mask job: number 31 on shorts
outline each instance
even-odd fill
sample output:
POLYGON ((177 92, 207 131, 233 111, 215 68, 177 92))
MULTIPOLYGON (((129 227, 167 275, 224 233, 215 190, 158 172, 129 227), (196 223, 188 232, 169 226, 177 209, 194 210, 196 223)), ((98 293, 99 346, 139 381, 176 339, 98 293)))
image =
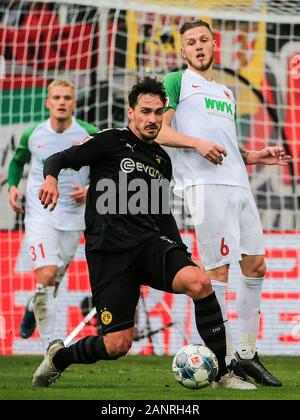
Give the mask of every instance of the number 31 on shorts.
POLYGON ((223 238, 225 237, 221 238, 221 244, 220 251, 222 256, 226 256, 228 255, 230 251, 229 247, 225 242, 225 238, 223 238))
POLYGON ((42 243, 37 246, 38 247, 32 246, 30 246, 30 250, 32 258, 32 261, 36 261, 37 257, 38 259, 37 253, 39 253, 42 258, 45 258, 45 254, 43 245, 42 243))

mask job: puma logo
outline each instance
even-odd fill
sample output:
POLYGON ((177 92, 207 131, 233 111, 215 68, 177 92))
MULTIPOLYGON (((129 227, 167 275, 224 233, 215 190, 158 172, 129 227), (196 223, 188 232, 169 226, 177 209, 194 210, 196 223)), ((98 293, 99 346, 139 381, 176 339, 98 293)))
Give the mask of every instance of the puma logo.
POLYGON ((126 147, 130 148, 133 153, 134 153, 134 148, 136 145, 137 144, 131 145, 128 143, 126 143, 126 147))

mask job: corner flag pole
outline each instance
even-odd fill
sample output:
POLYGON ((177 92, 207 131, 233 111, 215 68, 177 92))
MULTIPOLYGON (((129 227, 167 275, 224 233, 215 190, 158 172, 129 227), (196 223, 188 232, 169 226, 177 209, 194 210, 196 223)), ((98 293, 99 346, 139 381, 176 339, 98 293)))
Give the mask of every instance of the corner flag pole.
POLYGON ((70 334, 65 338, 64 343, 65 346, 68 346, 77 335, 88 323, 96 314, 97 312, 95 307, 90 310, 90 311, 70 334))

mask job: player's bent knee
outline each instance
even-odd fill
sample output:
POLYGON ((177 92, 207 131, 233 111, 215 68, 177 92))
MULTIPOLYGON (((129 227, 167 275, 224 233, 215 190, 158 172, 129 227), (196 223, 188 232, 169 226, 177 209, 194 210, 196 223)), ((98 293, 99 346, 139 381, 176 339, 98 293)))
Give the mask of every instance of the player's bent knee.
POLYGON ((116 359, 125 356, 131 348, 132 342, 129 343, 128 341, 122 341, 124 342, 119 342, 114 346, 116 347, 110 347, 106 349, 108 354, 111 358, 116 359))
POLYGON ((264 260, 260 261, 259 261, 255 264, 253 264, 253 266, 245 272, 242 273, 247 277, 254 278, 262 278, 265 276, 266 272, 266 265, 264 260))
POLYGON ((211 281, 207 274, 201 271, 199 268, 195 267, 193 275, 191 276, 187 285, 187 289, 186 294, 195 300, 207 296, 212 293, 212 290, 211 281))
POLYGON ((114 334, 109 334, 104 336, 104 341, 107 353, 108 354, 110 358, 117 359, 117 358, 125 356, 127 354, 131 347, 133 339, 130 333, 130 335, 126 334, 122 335, 122 333, 115 333, 117 334, 112 333, 114 334))
POLYGON ((256 269, 256 275, 253 277, 261 278, 265 276, 266 272, 266 265, 264 260, 256 269))
POLYGON ((208 271, 208 276, 209 274, 210 278, 215 280, 227 282, 228 281, 229 271, 229 265, 223 265, 225 266, 218 267, 214 269, 208 271))
POLYGON ((36 270, 38 282, 44 286, 54 286, 56 281, 57 274, 57 270, 58 270, 56 266, 44 266, 46 267, 41 267, 36 270))
POLYGON ((202 285, 203 293, 204 291, 205 295, 207 295, 211 293, 212 293, 213 289, 212 288, 211 280, 206 274, 205 279, 202 280, 202 285))

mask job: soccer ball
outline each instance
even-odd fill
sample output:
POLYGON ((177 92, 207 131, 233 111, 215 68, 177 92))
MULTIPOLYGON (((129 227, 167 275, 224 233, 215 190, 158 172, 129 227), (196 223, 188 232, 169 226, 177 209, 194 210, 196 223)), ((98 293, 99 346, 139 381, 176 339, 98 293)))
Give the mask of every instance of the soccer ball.
POLYGON ((206 346, 198 344, 189 344, 180 349, 173 358, 172 370, 177 381, 183 386, 190 389, 198 389, 206 387, 216 378, 218 371, 218 362, 214 353, 206 346))

